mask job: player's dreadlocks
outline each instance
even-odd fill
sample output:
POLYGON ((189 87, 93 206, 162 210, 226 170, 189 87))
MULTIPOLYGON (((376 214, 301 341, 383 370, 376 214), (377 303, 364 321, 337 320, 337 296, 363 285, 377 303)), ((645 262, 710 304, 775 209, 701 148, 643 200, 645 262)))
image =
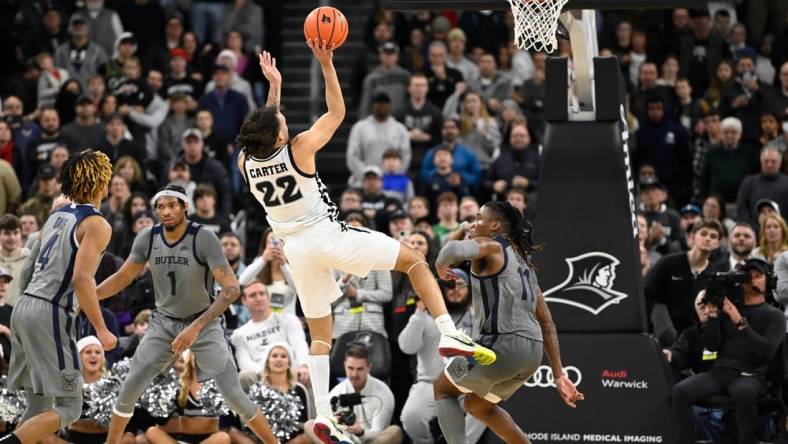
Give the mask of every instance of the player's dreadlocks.
POLYGON ((530 258, 531 253, 535 251, 543 251, 544 244, 533 244, 533 234, 534 228, 533 223, 522 216, 519 210, 513 207, 509 202, 503 201, 492 201, 485 204, 488 208, 492 209, 496 216, 503 223, 505 232, 510 238, 514 250, 530 267, 536 269, 530 258))
POLYGON ((87 203, 104 186, 108 185, 112 175, 112 165, 107 155, 102 152, 87 149, 69 157, 62 167, 60 178, 62 192, 65 196, 78 203, 87 203))

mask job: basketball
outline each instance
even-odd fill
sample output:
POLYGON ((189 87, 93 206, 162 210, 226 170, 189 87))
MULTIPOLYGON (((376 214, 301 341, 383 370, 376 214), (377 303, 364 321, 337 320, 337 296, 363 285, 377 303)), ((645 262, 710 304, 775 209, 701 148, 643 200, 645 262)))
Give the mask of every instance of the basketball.
POLYGON ((321 40, 326 40, 332 49, 337 49, 344 43, 348 36, 349 32, 349 27, 348 22, 343 13, 334 7, 324 6, 312 10, 306 18, 304 24, 304 34, 307 40, 316 39, 321 40))

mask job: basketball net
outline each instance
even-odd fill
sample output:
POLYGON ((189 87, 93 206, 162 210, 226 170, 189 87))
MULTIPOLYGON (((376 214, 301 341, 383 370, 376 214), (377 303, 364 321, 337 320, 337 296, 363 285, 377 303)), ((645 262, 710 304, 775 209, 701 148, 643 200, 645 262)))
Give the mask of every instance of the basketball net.
POLYGON ((519 49, 525 50, 530 49, 552 53, 558 46, 556 35, 559 17, 563 7, 569 0, 508 0, 513 13, 515 24, 515 43, 519 49))

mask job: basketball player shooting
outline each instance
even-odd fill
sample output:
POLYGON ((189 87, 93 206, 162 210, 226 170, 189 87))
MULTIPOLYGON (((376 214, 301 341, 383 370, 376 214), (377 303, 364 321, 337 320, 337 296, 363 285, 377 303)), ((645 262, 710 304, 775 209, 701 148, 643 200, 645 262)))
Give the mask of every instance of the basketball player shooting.
POLYGON ((519 212, 507 202, 493 201, 483 205, 470 229, 471 240, 450 241, 442 248, 436 261, 439 274, 448 279, 450 265, 467 260, 471 261, 471 279, 474 313, 480 335, 477 341, 490 347, 500 357, 494 364, 486 367, 470 365, 463 359, 453 359, 434 383, 436 406, 440 426, 448 444, 465 444, 464 414, 457 397, 465 396, 464 409, 483 422, 505 442, 525 444, 531 442, 506 411, 496 405, 501 401, 509 399, 541 365, 543 350, 549 360, 559 394, 566 404, 574 408, 584 397, 563 373, 557 334, 549 309, 539 289, 535 272, 529 258, 530 252, 542 249, 532 244, 532 224, 523 220, 519 212))
POLYGON ((97 209, 107 194, 113 168, 107 156, 100 152, 85 150, 71 156, 63 166, 60 179, 63 195, 73 201, 52 212, 45 223, 30 255, 24 264, 21 275, 21 287, 25 292, 11 314, 12 352, 9 375, 9 389, 25 389, 27 405, 19 426, 14 432, 0 439, 0 443, 35 443, 78 420, 82 410, 83 383, 80 361, 74 337, 74 316, 78 306, 93 326, 104 350, 112 350, 118 339, 107 329, 100 310, 94 278, 99 262, 111 236, 111 227, 97 209))
POLYGON ((350 441, 334 420, 329 401, 329 355, 332 345, 332 318, 331 303, 341 296, 342 292, 331 275, 332 268, 364 278, 371 270, 395 270, 408 274, 414 289, 434 317, 442 336, 438 351, 444 356, 463 356, 481 365, 489 365, 497 358, 491 350, 475 343, 465 334, 457 330, 444 304, 440 290, 423 255, 382 233, 348 226, 339 220, 339 212, 317 174, 315 155, 331 138, 345 117, 345 105, 332 59, 334 47, 324 41, 308 40, 307 44, 321 65, 326 87, 327 112, 318 119, 310 129, 290 139, 285 118, 279 109, 281 77, 276 67, 276 61, 266 53, 260 54, 260 67, 270 85, 267 106, 248 115, 242 126, 237 141, 242 150, 237 163, 253 194, 266 210, 268 222, 276 236, 284 241, 285 254, 293 272, 297 291, 309 328, 311 337, 309 367, 317 412, 313 432, 326 444, 350 441))

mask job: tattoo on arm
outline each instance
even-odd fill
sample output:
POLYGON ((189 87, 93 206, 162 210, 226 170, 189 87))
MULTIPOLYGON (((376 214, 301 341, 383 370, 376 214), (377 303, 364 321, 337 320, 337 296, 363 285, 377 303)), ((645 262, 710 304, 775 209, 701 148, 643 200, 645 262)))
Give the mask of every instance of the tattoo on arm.
POLYGON ((560 355, 560 349, 557 331, 550 312, 545 300, 540 291, 537 298, 536 317, 541 327, 543 338, 543 345, 544 351, 552 367, 554 374, 558 371, 558 375, 562 374, 562 365, 560 355))
POLYGON ((234 273, 231 267, 228 265, 220 268, 218 272, 223 279, 218 279, 221 285, 228 282, 221 282, 229 277, 234 282, 230 285, 222 285, 222 289, 210 307, 194 322, 199 325, 203 326, 222 315, 226 310, 240 295, 240 288, 238 282, 234 278, 234 273))
POLYGON ((274 106, 278 111, 280 107, 281 86, 271 86, 269 91, 267 100, 266 107, 274 106))

